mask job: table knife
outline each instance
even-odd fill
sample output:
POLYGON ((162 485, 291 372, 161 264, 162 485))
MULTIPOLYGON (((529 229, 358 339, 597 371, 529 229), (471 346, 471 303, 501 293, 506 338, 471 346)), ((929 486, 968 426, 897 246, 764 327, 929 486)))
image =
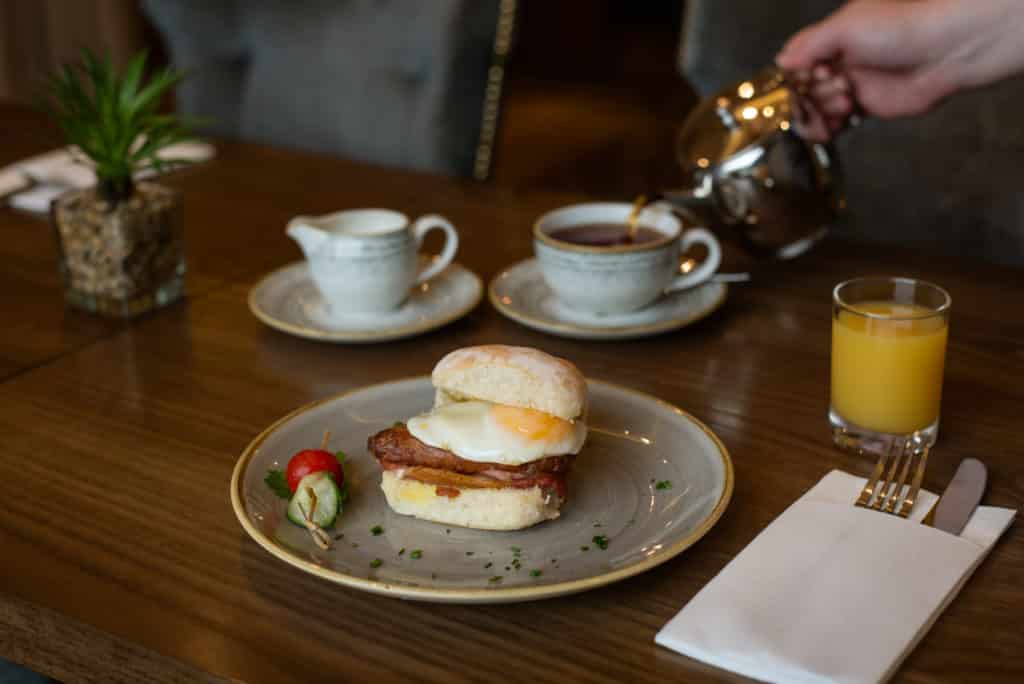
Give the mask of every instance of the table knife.
POLYGON ((987 481, 987 470, 983 463, 973 458, 966 458, 960 464, 953 478, 941 496, 934 510, 934 527, 950 533, 959 536, 970 517, 981 501, 987 481))

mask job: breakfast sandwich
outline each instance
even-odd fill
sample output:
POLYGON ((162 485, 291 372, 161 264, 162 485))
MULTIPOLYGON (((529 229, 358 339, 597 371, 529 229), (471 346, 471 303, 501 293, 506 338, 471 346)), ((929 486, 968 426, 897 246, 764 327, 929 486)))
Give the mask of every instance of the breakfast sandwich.
POLYGON ((382 488, 389 504, 396 512, 440 523, 490 530, 517 530, 557 517, 567 496, 566 477, 585 440, 586 384, 581 372, 569 362, 534 349, 499 345, 459 348, 445 356, 432 371, 432 382, 436 389, 434 409, 369 437, 368 447, 383 469, 382 488))

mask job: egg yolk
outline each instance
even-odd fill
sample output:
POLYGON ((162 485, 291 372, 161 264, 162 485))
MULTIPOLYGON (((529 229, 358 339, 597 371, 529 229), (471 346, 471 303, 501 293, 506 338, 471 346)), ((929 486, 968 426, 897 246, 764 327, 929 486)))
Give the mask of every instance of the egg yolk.
POLYGON ((520 435, 531 441, 542 441, 548 443, 558 442, 569 437, 572 432, 572 424, 557 417, 536 410, 502 405, 494 405, 490 408, 494 421, 510 432, 520 435))

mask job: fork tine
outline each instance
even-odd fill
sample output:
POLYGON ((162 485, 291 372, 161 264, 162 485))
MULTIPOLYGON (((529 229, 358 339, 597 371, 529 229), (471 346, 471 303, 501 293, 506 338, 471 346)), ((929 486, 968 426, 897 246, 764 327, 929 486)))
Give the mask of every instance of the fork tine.
POLYGON ((930 451, 930 446, 926 444, 922 447, 920 456, 910 489, 902 505, 896 514, 905 518, 909 516, 913 508, 918 495, 927 463, 927 459, 930 451))
POLYGON ((910 439, 904 441, 901 447, 903 453, 906 457, 900 472, 899 479, 895 487, 887 504, 882 508, 883 512, 895 514, 898 504, 900 507, 905 499, 904 490, 911 464, 917 451, 913 447, 910 439))
POLYGON ((878 459, 870 477, 864 487, 859 497, 855 502, 855 506, 867 506, 872 498, 880 476, 882 475, 888 455, 888 450, 883 450, 878 459))
POLYGON ((903 455, 903 448, 894 440, 890 442, 889 449, 892 456, 887 473, 878 489, 877 495, 869 507, 875 510, 882 510, 883 505, 890 495, 900 461, 903 455))

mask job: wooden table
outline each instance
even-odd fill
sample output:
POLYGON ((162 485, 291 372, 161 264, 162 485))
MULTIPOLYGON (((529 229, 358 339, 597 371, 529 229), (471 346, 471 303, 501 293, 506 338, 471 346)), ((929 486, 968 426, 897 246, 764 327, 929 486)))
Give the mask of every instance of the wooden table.
MULTIPOLYGON (((186 301, 130 323, 110 322, 63 308, 49 228, 35 218, 0 209, 3 342, 0 352, 0 655, 70 682, 240 680, 250 682, 317 681, 720 681, 731 677, 654 645, 654 633, 781 511, 833 467, 864 473, 871 465, 832 449, 827 428, 830 287, 842 278, 871 273, 901 273, 938 281, 954 298, 941 438, 925 481, 931 489, 944 487, 962 456, 981 456, 991 469, 987 503, 1020 508, 1024 500, 1024 463, 1019 417, 1024 406, 1024 272, 938 259, 913 251, 829 242, 794 263, 763 268, 755 282, 733 288, 727 305, 711 318, 678 333, 627 343, 589 343, 547 337, 502 318, 485 303, 460 322, 418 338, 374 346, 334 346, 295 339, 262 326, 246 309, 246 293, 262 273, 300 257, 282 230, 289 216, 355 206, 389 206, 412 214, 441 211, 459 227, 464 238, 458 259, 488 279, 503 266, 530 254, 529 222, 542 211, 581 198, 569 193, 524 192, 250 145, 223 144, 216 160, 168 179, 185 192, 190 294, 186 301), (733 502, 713 531, 681 556, 636 578, 586 594, 527 604, 472 607, 403 602, 352 591, 309 577, 269 556, 243 533, 229 505, 228 478, 241 449, 267 424, 304 402, 364 384, 428 372, 439 357, 454 347, 485 342, 531 345, 574 360, 586 374, 634 387, 680 405, 711 425, 731 450, 737 476, 733 502)), ((1024 538, 1012 527, 901 669, 905 681, 1019 681, 1023 680, 1024 538)), ((5 158, 10 154, 17 133, 0 133, 5 158)))

